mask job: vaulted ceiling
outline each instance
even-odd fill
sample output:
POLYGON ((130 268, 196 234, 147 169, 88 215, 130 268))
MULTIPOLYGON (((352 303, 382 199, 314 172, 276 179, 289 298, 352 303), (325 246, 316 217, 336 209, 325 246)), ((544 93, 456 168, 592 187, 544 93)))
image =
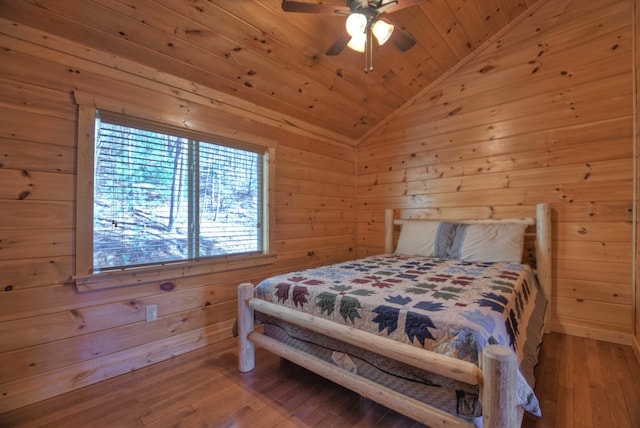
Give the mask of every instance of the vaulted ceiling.
MULTIPOLYGON (((364 54, 347 49, 335 57, 323 54, 343 31, 345 16, 283 12, 279 0, 11 0, 0 5, 0 16, 82 44, 189 80, 195 86, 205 86, 241 99, 264 110, 273 111, 283 121, 354 144, 400 107, 404 105, 534 4, 538 0, 430 0, 383 15, 392 23, 414 37, 418 44, 403 53, 391 43, 373 47, 373 72, 364 73, 364 54)), ((345 6, 344 0, 326 0, 318 3, 345 6)))

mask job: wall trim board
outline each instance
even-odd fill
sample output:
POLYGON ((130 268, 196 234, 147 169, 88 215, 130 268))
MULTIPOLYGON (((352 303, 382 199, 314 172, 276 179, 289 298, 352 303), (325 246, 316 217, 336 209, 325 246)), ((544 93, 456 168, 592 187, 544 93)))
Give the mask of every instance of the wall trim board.
MULTIPOLYGON (((568 323, 564 321, 560 321, 556 320, 552 320, 551 331, 554 332, 573 336, 582 337, 624 345, 631 346, 635 341, 632 334, 628 333, 612 331, 590 327, 586 327, 581 325, 568 323)), ((640 353, 636 355, 640 357, 640 353)), ((640 352, 640 348, 637 349, 640 352)))

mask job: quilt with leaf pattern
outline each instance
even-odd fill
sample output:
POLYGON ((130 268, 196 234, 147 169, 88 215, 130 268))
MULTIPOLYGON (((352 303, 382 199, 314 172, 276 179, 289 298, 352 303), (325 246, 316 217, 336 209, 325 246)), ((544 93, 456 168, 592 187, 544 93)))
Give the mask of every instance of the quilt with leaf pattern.
MULTIPOLYGON (((487 344, 498 344, 511 347, 522 362, 529 320, 534 312, 535 303, 541 296, 532 269, 527 265, 507 262, 489 263, 467 262, 457 260, 385 254, 347 262, 275 276, 261 282, 256 288, 256 297, 294 309, 418 347, 475 363, 479 362, 482 350, 487 344)), ((518 391, 519 401, 525 409, 535 415, 541 414, 538 401, 524 377, 519 373, 518 391)))

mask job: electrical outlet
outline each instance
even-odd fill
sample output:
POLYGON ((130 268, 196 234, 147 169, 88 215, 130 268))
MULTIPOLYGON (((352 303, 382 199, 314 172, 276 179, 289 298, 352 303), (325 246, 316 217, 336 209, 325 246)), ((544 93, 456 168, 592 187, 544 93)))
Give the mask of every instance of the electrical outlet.
POLYGON ((146 322, 152 322, 157 320, 158 316, 158 307, 155 303, 154 305, 150 305, 146 306, 146 322))

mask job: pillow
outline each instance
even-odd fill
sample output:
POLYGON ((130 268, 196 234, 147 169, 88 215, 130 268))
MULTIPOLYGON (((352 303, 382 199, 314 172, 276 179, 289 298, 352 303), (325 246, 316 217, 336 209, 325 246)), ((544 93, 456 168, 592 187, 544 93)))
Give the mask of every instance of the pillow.
POLYGON ((498 262, 503 261, 520 263, 522 258, 525 230, 526 224, 461 224, 456 227, 454 238, 448 253, 449 257, 465 261, 480 262, 498 262))
POLYGON ((446 257, 447 253, 455 234, 455 224, 449 223, 443 223, 435 221, 407 221, 402 226, 395 253, 399 254, 432 257, 446 257))

